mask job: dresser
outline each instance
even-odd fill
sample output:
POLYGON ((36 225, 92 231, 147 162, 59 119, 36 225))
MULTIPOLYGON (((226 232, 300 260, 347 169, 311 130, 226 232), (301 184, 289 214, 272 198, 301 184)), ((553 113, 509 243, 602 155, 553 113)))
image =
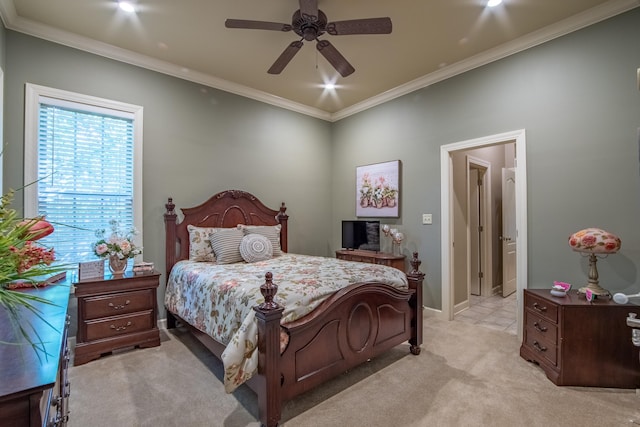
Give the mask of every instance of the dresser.
POLYGON ((85 279, 75 282, 75 294, 77 301, 78 328, 74 356, 74 365, 81 365, 120 348, 131 347, 151 347, 160 345, 160 337, 157 325, 157 292, 160 274, 155 271, 144 273, 135 273, 128 271, 121 275, 107 275, 101 278, 85 279))
POLYGON ((599 299, 589 302, 575 290, 571 291, 564 297, 552 297, 548 289, 525 289, 524 294, 524 334, 520 354, 525 359, 539 364, 551 381, 557 385, 568 386, 585 386, 619 388, 640 388, 640 363, 637 348, 633 346, 626 320, 628 313, 633 312, 640 314, 640 307, 629 304, 619 305, 607 299, 599 299))
POLYGON ((402 271, 405 271, 405 255, 395 255, 387 253, 363 250, 336 250, 336 258, 349 261, 353 261, 385 265, 393 267, 402 271))
POLYGON ((44 344, 44 351, 35 351, 18 332, 13 329, 4 308, 0 308, 0 348, 0 427, 61 427, 66 426, 68 419, 68 400, 70 393, 70 385, 67 374, 69 355, 67 344, 67 335, 69 320, 67 313, 70 290, 69 282, 63 281, 41 288, 20 291, 46 299, 53 304, 33 302, 33 305, 37 307, 49 324, 30 311, 21 309, 20 319, 23 324, 30 322, 34 330, 27 329, 32 342, 44 344), (19 346, 7 344, 22 342, 19 346))

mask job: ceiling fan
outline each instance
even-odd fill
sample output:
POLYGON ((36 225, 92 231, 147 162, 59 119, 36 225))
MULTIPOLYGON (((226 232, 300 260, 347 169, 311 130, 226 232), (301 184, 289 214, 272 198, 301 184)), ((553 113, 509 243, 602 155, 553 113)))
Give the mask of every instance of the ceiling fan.
POLYGON ((280 74, 297 53, 303 45, 303 40, 317 42, 316 48, 342 76, 347 77, 356 70, 337 49, 328 40, 321 40, 317 38, 326 33, 334 35, 373 34, 389 34, 392 30, 392 23, 389 17, 359 19, 332 22, 328 22, 327 17, 318 7, 318 0, 299 0, 299 10, 294 12, 291 24, 262 21, 231 19, 225 20, 225 27, 230 28, 253 29, 269 30, 287 32, 292 30, 303 39, 291 43, 276 60, 267 72, 271 74, 280 74))

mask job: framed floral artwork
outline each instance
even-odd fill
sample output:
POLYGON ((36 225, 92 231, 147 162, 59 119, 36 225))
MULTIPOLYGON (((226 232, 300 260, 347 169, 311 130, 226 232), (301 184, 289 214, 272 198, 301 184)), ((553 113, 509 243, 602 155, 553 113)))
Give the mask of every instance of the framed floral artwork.
POLYGON ((392 161, 356 167, 356 216, 363 217, 399 217, 400 187, 400 160, 392 161))

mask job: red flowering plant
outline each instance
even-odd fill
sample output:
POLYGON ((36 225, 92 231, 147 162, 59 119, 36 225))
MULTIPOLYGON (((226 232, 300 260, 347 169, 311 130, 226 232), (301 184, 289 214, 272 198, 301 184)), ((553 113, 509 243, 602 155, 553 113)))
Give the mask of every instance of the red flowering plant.
POLYGON ((28 330, 29 325, 24 325, 20 318, 21 311, 25 309, 34 313, 44 321, 48 321, 41 317, 39 309, 33 304, 34 302, 52 304, 48 300, 33 293, 23 292, 16 288, 36 287, 53 274, 65 271, 67 267, 62 265, 54 265, 55 257, 53 248, 46 248, 40 245, 36 241, 53 232, 53 226, 41 217, 30 219, 19 219, 15 210, 9 207, 13 199, 14 191, 10 191, 0 198, 0 309, 6 310, 15 329, 19 331, 29 344, 36 349, 43 349, 42 343, 35 343, 29 339, 28 330))

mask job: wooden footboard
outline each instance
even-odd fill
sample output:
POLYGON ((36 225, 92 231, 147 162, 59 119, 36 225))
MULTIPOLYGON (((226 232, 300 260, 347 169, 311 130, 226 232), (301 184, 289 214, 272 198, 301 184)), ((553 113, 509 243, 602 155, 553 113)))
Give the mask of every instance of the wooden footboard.
POLYGON ((299 320, 283 325, 289 335, 289 341, 285 350, 280 355, 280 322, 283 309, 272 300, 278 288, 273 284, 269 272, 262 288, 265 303, 255 308, 259 334, 258 343, 259 359, 258 374, 248 383, 258 395, 260 420, 263 426, 276 427, 281 417, 282 403, 380 354, 404 342, 409 342, 411 354, 419 355, 422 342, 422 283, 425 275, 418 270, 420 262, 414 252, 411 272, 407 274, 410 286, 408 290, 399 290, 380 283, 361 283, 352 285, 340 291, 325 301, 310 314, 299 320))

